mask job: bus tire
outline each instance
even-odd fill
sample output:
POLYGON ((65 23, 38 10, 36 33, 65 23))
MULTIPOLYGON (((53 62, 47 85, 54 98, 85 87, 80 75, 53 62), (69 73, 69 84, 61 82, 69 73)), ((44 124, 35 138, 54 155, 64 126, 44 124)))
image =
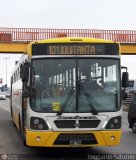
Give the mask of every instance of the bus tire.
POLYGON ((135 134, 136 132, 136 123, 132 123, 132 130, 135 134))
POLYGON ((15 121, 14 121, 13 117, 13 113, 12 106, 10 111, 11 113, 10 112, 11 115, 11 119, 13 123, 14 127, 16 127, 15 121))
POLYGON ((19 130, 22 140, 24 146, 27 146, 26 142, 26 138, 23 127, 21 124, 21 119, 19 114, 19 127, 20 129, 19 130))
POLYGON ((12 106, 10 106, 10 113, 11 111, 10 115, 11 113, 11 117, 13 120, 13 113, 12 106))

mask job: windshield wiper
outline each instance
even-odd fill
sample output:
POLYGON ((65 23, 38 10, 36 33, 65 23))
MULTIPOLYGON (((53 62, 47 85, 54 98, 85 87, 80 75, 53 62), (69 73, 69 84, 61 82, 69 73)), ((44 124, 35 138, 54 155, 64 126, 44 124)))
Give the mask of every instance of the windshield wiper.
POLYGON ((85 88, 80 82, 80 80, 78 84, 80 86, 86 98, 91 109, 93 115, 97 115, 98 114, 96 110, 93 105, 92 101, 89 94, 87 92, 85 88))
POLYGON ((59 115, 60 116, 63 112, 64 111, 66 106, 67 106, 67 104, 75 91, 74 88, 76 87, 73 86, 68 94, 68 95, 63 105, 62 106, 60 111, 56 113, 58 114, 56 115, 59 115))
MULTIPOLYGON (((86 91, 86 90, 82 84, 80 83, 78 83, 79 88, 81 88, 82 89, 85 96, 91 109, 93 115, 97 115, 98 114, 94 107, 90 98, 90 96, 86 91)), ((66 106, 67 106, 67 104, 75 91, 74 88, 76 87, 73 86, 70 91, 64 103, 61 108, 61 109, 58 113, 57 111, 57 115, 61 116, 64 111, 66 106)))

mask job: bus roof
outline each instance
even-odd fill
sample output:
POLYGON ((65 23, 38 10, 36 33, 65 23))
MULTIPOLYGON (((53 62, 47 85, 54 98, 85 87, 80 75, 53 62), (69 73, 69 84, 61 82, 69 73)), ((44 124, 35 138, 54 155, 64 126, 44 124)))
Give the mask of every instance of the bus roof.
POLYGON ((110 40, 95 38, 91 38, 77 37, 64 37, 60 38, 55 38, 43 40, 35 41, 36 42, 31 42, 30 45, 36 43, 118 43, 115 41, 110 40))

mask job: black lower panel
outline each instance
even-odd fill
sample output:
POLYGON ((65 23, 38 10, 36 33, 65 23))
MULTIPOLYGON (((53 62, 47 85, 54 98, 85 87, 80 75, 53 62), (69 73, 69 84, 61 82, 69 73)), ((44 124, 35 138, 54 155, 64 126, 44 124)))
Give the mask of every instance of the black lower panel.
POLYGON ((54 145, 77 145, 75 144, 80 145, 86 145, 97 144, 97 141, 94 135, 92 134, 60 134, 57 138, 55 142, 54 141, 54 145))

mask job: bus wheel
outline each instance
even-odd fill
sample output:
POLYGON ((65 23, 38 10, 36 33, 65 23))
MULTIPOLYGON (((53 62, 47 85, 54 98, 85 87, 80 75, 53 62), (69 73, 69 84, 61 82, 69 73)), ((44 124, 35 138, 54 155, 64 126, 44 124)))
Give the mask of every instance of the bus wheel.
POLYGON ((132 130, 135 134, 136 132, 136 123, 133 123, 132 126, 132 130))
POLYGON ((10 107, 11 109, 11 117, 13 120, 13 114, 12 107, 10 107))
POLYGON ((23 127, 21 124, 21 120, 19 115, 19 121, 20 133, 22 140, 24 146, 27 146, 26 141, 26 139, 23 127))
POLYGON ((16 127, 15 121, 14 121, 12 108, 11 106, 11 117, 14 127, 16 127))

